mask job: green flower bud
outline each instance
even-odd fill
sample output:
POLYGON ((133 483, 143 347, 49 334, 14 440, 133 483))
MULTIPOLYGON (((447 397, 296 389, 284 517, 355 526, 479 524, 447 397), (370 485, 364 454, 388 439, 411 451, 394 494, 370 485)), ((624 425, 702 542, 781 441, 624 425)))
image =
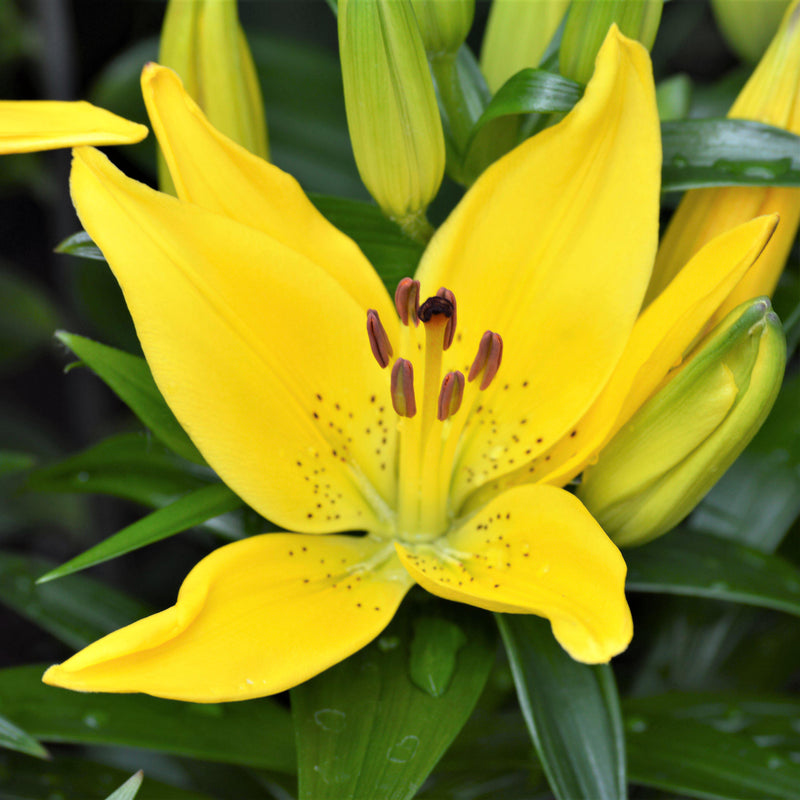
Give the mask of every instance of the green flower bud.
MULTIPOLYGON (((161 35, 159 62, 175 70, 180 76, 187 91, 200 106, 215 127, 251 152, 266 159, 269 155, 264 106, 255 66, 244 34, 239 23, 236 0, 169 0, 161 35)), ((160 175, 162 185, 172 186, 165 168, 160 175)))
POLYGON ((472 24, 475 7, 475 0, 411 0, 426 52, 432 58, 445 53, 454 54, 464 42, 472 24))
POLYGON ((490 90, 494 93, 513 75, 520 70, 538 66, 569 5, 570 0, 529 0, 525 3, 518 0, 494 0, 491 7, 481 51, 480 64, 490 90))
POLYGON ((585 84, 593 73, 596 55, 612 24, 616 23, 623 34, 639 41, 649 50, 653 45, 660 21, 663 0, 574 0, 568 14, 559 55, 559 65, 562 75, 585 84))
POLYGON ((363 182, 386 215, 394 219, 413 236, 424 236, 424 211, 437 192, 444 172, 445 154, 443 131, 428 62, 413 9, 409 0, 340 0, 338 7, 338 28, 347 120, 357 166, 363 182))
POLYGON ((744 2, 740 0, 712 0, 712 7, 719 27, 728 45, 743 59, 755 64, 764 53, 778 27, 789 0, 760 0, 760 2, 744 2))
POLYGON ((781 325, 767 298, 758 298, 736 308, 697 347, 694 353, 601 451, 598 462, 587 470, 577 494, 617 545, 638 545, 666 533, 689 513, 748 444, 765 419, 777 395, 784 372, 786 349, 781 325))

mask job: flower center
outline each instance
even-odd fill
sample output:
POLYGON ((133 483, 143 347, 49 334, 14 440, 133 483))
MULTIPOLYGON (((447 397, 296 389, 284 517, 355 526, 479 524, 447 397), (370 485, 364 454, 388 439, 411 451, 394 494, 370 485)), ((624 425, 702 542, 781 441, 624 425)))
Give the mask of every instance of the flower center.
MULTIPOLYGON (((453 342, 457 320, 455 295, 449 289, 441 288, 436 295, 419 304, 420 282, 405 277, 397 287, 395 303, 402 325, 399 357, 394 361, 390 374, 390 391, 393 408, 398 416, 399 452, 398 478, 397 537, 403 541, 416 543, 434 540, 448 530, 455 511, 449 507, 450 485, 462 431, 472 404, 478 393, 488 388, 498 371, 502 356, 502 340, 499 334, 487 331, 482 338, 467 377, 459 370, 443 372, 443 355, 453 342)), ((367 316, 367 328, 370 345, 377 362, 384 369, 391 363, 394 351, 376 311, 370 310, 367 316)))

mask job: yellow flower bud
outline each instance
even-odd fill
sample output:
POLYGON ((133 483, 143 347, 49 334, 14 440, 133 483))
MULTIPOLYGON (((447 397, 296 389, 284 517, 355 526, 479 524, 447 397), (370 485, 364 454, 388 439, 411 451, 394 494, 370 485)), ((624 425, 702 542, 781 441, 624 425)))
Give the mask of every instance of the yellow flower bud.
POLYGON ((585 84, 593 73, 596 56, 612 24, 616 23, 623 34, 639 41, 649 50, 654 42, 661 16, 663 0, 574 0, 570 7, 566 22, 559 55, 559 67, 562 75, 585 84))
MULTIPOLYGON (((215 127, 251 152, 266 159, 269 155, 264 106, 255 66, 244 34, 239 23, 236 0, 169 0, 162 30, 159 58, 160 63, 173 69, 179 74, 187 91, 200 106, 215 127)), ((166 169, 160 169, 161 185, 171 186, 166 169)))
POLYGON ((728 45, 744 60, 754 63, 758 60, 766 49, 780 22, 789 0, 760 0, 760 2, 744 2, 740 0, 712 0, 712 6, 715 18, 728 45))
POLYGON ((586 470, 578 495, 618 546, 644 543, 670 530, 688 514, 717 481, 757 432, 776 398, 784 371, 786 351, 782 328, 766 297, 740 305, 698 345, 695 353, 631 419, 601 452, 597 464, 586 470))
POLYGON ((452 54, 456 53, 465 40, 473 21, 476 0, 411 0, 426 52, 432 58, 445 53, 452 54))
POLYGON ((523 69, 538 66, 569 5, 570 0, 494 0, 491 7, 481 51, 480 64, 490 90, 494 93, 514 74, 523 69))
POLYGON ((443 132, 427 58, 413 9, 409 0, 340 0, 338 7, 338 28, 347 120, 356 162, 362 180, 385 214, 394 219, 412 235, 420 235, 426 225, 424 211, 437 192, 444 172, 445 152, 443 132))
MULTIPOLYGON (((755 296, 772 294, 785 264, 800 221, 800 188, 760 186, 734 186, 691 190, 686 193, 671 220, 659 249, 646 301, 650 301, 662 291, 687 261, 706 243, 721 233, 755 217, 769 213, 779 213, 780 221, 775 233, 755 265, 747 274, 718 314, 719 319, 740 303, 755 296)), ((730 110, 728 117, 764 122, 800 134, 800 0, 794 0, 784 16, 779 29, 769 48, 730 110)))

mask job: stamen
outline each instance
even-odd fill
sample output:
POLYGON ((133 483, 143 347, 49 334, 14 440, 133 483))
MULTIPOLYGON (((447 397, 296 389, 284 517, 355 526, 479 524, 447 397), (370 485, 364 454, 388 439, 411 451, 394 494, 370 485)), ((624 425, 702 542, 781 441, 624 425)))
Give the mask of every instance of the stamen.
POLYGON ((367 315, 367 328, 370 345, 374 356, 379 365, 383 368, 387 367, 393 354, 393 350, 387 334, 381 322, 377 311, 370 309, 367 315))
POLYGON ((454 293, 448 289, 442 286, 437 293, 437 297, 448 300, 452 306, 452 312, 450 316, 445 330, 444 337, 443 349, 447 350, 451 345, 455 335, 457 315, 456 310, 456 301, 454 293))
POLYGON ((411 320, 416 328, 419 324, 419 307, 420 285, 419 281, 406 277, 401 280, 397 287, 395 295, 395 305, 402 323, 407 326, 411 320))
POLYGON ((411 418, 416 414, 416 405, 413 382, 413 367, 410 361, 400 358, 393 365, 391 376, 391 396, 394 409, 398 415, 411 418))
POLYGON ((465 379, 463 374, 459 371, 453 371, 448 373, 443 379, 438 401, 438 420, 444 421, 457 413, 461 405, 465 384, 465 379))
POLYGON ((502 358, 502 339, 499 334, 486 330, 481 340, 477 354, 469 371, 468 379, 470 383, 482 374, 482 378, 479 388, 482 391, 488 388, 498 371, 502 358))

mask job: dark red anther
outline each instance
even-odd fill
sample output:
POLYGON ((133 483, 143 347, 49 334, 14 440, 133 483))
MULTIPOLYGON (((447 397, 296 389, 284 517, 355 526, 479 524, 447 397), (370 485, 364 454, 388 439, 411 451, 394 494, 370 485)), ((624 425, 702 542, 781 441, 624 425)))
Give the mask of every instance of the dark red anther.
POLYGON ((497 373, 501 363, 503 346, 502 339, 499 334, 486 330, 481 340, 478 351, 469 372, 468 379, 470 383, 482 374, 482 378, 479 389, 484 390, 489 386, 497 373))
POLYGON ((393 407, 399 416, 412 417, 416 414, 416 405, 413 382, 413 367, 410 361, 400 358, 394 364, 391 374, 391 395, 393 407))
POLYGON ((399 317, 404 325, 408 326, 410 321, 416 326, 419 324, 419 307, 420 285, 419 281, 406 277, 401 280, 397 287, 395 295, 395 304, 399 317))
POLYGON ((440 421, 444 421, 448 418, 456 414, 460 407, 462 402, 465 383, 464 375, 459 371, 448 372, 443 379, 438 401, 438 411, 437 416, 440 421))
POLYGON ((383 368, 387 367, 393 354, 393 350, 387 334, 381 322, 377 311, 370 309, 367 315, 367 328, 370 345, 374 356, 379 365, 383 368))
POLYGON ((454 338, 456 329, 457 313, 456 299, 454 293, 445 287, 441 287, 437 292, 437 296, 446 300, 452 305, 452 312, 447 323, 444 335, 443 349, 446 350, 451 346, 454 338))

